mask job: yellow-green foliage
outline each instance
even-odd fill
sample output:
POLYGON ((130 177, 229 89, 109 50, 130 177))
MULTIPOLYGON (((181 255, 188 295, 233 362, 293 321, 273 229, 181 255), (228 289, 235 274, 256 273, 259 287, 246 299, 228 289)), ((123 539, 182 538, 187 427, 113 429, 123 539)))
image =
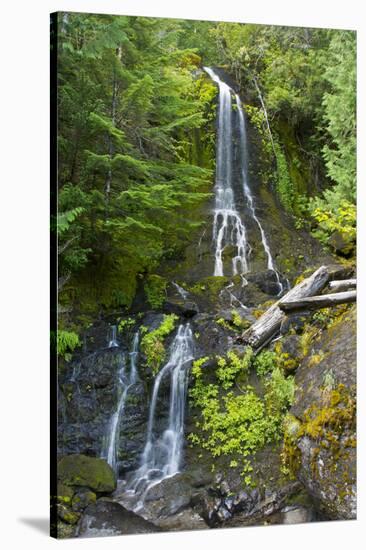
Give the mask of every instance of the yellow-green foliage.
POLYGON ((356 403, 355 399, 346 388, 343 384, 339 384, 336 389, 330 390, 324 387, 322 407, 316 404, 309 407, 304 414, 304 422, 299 433, 307 435, 312 438, 316 439, 322 436, 326 430, 330 430, 336 433, 342 433, 347 427, 351 429, 355 429, 356 413, 356 403))
POLYGON ((278 359, 276 353, 268 350, 264 350, 255 357, 253 361, 253 365, 259 377, 263 377, 270 373, 276 367, 278 363, 278 359))
POLYGON ((179 318, 173 314, 164 315, 164 319, 158 328, 144 335, 141 341, 141 351, 145 354, 146 358, 147 366, 150 367, 154 375, 156 375, 161 365, 165 358, 166 352, 164 342, 165 337, 173 331, 175 326, 175 321, 179 318))
POLYGON ((251 123, 256 127, 261 137, 261 143, 263 152, 267 157, 272 158, 273 152, 271 141, 267 126, 263 109, 247 104, 245 106, 245 110, 251 123))
POLYGON ((220 318, 216 320, 217 324, 228 330, 241 331, 247 329, 251 324, 250 322, 246 320, 241 318, 240 314, 235 310, 231 310, 231 320, 227 322, 224 318, 220 318))
POLYGON ((253 351, 251 347, 247 347, 243 356, 239 357, 234 351, 229 351, 227 354, 227 358, 219 357, 217 361, 218 367, 216 374, 218 380, 224 389, 229 389, 233 384, 238 375, 244 375, 248 373, 253 355, 253 351))
POLYGON ((121 333, 128 331, 135 325, 136 321, 136 320, 130 317, 128 317, 128 318, 120 320, 118 324, 118 332, 121 333))
POLYGON ((72 357, 72 353, 76 347, 80 346, 80 342, 79 337, 76 333, 72 331, 58 330, 57 333, 57 344, 56 342, 57 350, 57 354, 61 357, 63 357, 66 361, 70 361, 72 357))
POLYGON ((337 231, 345 240, 349 244, 349 248, 348 252, 354 252, 356 239, 356 205, 346 200, 342 200, 338 206, 332 209, 327 203, 316 201, 312 202, 313 207, 310 207, 310 212, 312 216, 317 223, 317 228, 313 233, 323 244, 327 245, 330 236, 337 231))
POLYGON ((288 416, 284 424, 285 430, 282 458, 284 469, 295 475, 301 463, 301 455, 298 445, 299 440, 305 436, 324 444, 329 448, 335 463, 341 451, 339 437, 343 436, 343 446, 355 446, 356 412, 356 399, 348 389, 342 384, 334 388, 334 378, 329 376, 324 378, 324 385, 322 389, 322 401, 307 408, 304 413, 302 423, 293 416, 288 416))
POLYGON ((270 373, 274 371, 274 369, 278 368, 282 370, 286 373, 293 371, 297 367, 297 363, 296 359, 290 357, 288 353, 283 353, 281 343, 276 343, 274 351, 266 350, 263 351, 256 356, 253 361, 253 365, 259 377, 266 377, 270 373))
POLYGON ((194 384, 190 392, 190 397, 194 405, 200 409, 200 416, 196 423, 197 430, 189 436, 190 442, 210 451, 213 457, 224 455, 229 456, 231 468, 239 462, 242 466, 242 475, 246 484, 251 483, 250 472, 252 468, 247 457, 253 454, 266 444, 280 439, 282 432, 282 421, 284 413, 293 400, 294 388, 294 382, 293 377, 286 378, 280 368, 275 368, 270 377, 265 380, 265 395, 263 399, 258 396, 253 388, 248 385, 240 389, 240 393, 234 392, 234 385, 237 378, 248 372, 253 360, 253 350, 248 346, 243 356, 239 358, 234 352, 229 352, 226 358, 218 358, 218 365, 215 383, 206 383, 202 369, 202 365, 208 358, 195 362, 192 372, 194 379, 194 384))
POLYGON ((220 318, 216 320, 216 323, 222 327, 228 330, 233 330, 233 327, 224 319, 222 318, 220 318))
POLYGON ((320 331, 317 327, 309 325, 307 325, 303 333, 300 338, 300 345, 302 356, 303 357, 305 357, 309 352, 310 347, 314 341, 315 337, 320 333, 320 331))

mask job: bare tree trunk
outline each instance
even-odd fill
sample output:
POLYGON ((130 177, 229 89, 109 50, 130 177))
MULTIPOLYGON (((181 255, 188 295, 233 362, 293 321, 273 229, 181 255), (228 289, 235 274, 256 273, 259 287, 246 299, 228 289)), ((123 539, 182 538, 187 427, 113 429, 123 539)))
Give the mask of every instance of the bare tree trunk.
POLYGON ((281 301, 279 304, 279 308, 285 312, 289 311, 308 310, 318 309, 331 307, 339 304, 355 302, 356 300, 356 290, 352 290, 353 291, 335 293, 331 294, 308 297, 300 300, 281 301))
POLYGON ((332 281, 329 283, 329 287, 331 290, 342 291, 347 290, 351 288, 355 288, 357 285, 357 280, 355 279, 346 279, 348 280, 332 281))
POLYGON ((238 339, 239 342, 249 345, 256 349, 269 342, 277 332, 286 315, 280 308, 280 303, 293 300, 298 300, 318 294, 327 284, 332 279, 344 276, 346 271, 345 268, 337 266, 322 266, 311 275, 293 288, 280 300, 274 304, 248 329, 238 339))

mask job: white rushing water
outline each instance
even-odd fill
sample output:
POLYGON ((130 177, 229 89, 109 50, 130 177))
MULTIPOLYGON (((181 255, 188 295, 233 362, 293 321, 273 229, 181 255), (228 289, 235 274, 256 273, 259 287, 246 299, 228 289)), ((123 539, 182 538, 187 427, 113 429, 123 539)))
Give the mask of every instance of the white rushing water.
POLYGON ((145 496, 149 489, 164 479, 177 473, 181 464, 184 435, 184 422, 189 368, 193 359, 193 337, 190 324, 180 325, 171 347, 168 361, 156 376, 150 405, 146 441, 140 462, 140 466, 134 475, 128 487, 129 492, 140 496, 134 510, 140 509, 143 505, 145 496), (156 410, 161 383, 166 377, 170 377, 170 390, 169 413, 165 428, 158 428, 162 423, 158 421, 156 410))
POLYGON ((120 353, 120 366, 118 374, 118 388, 120 393, 116 409, 112 416, 108 425, 106 444, 101 456, 106 459, 109 465, 117 472, 117 464, 118 444, 119 440, 118 436, 120 431, 121 423, 126 402, 129 390, 138 381, 137 365, 139 338, 139 333, 136 332, 133 339, 131 352, 128 354, 120 353))
POLYGON ((213 230, 213 240, 215 251, 215 259, 214 276, 223 276, 223 252, 228 245, 232 245, 236 250, 236 254, 232 259, 232 275, 246 273, 248 269, 248 256, 250 252, 246 228, 236 208, 232 183, 233 148, 232 129, 232 89, 218 77, 212 69, 205 67, 204 69, 212 79, 219 87, 219 110, 215 190, 215 204, 213 230))
POLYGON ((246 227, 235 206, 232 183, 233 147, 233 138, 232 121, 233 115, 232 96, 235 96, 236 109, 239 117, 240 151, 240 169, 243 191, 250 215, 260 230, 261 242, 267 258, 267 269, 275 273, 279 294, 283 293, 284 287, 275 266, 268 240, 262 225, 256 213, 253 196, 248 181, 248 150, 245 117, 240 97, 225 83, 219 77, 212 69, 204 67, 205 71, 219 87, 219 110, 215 192, 215 208, 213 228, 213 238, 215 250, 215 260, 214 275, 223 275, 223 251, 227 245, 235 245, 237 250, 236 255, 232 260, 233 274, 244 274, 249 271, 248 259, 250 255, 251 248, 248 242, 246 227))
POLYGON ((119 345, 117 339, 117 328, 114 324, 111 328, 111 338, 108 345, 109 348, 118 347, 119 347, 119 345))
POLYGON ((269 244, 264 230, 261 223, 256 214, 253 197, 248 182, 248 167, 247 160, 248 156, 247 151, 247 137, 245 117, 240 98, 238 94, 235 94, 236 104, 239 116, 240 141, 241 147, 241 174, 244 194, 247 200, 247 203, 253 219, 256 223, 260 231, 262 245, 267 257, 267 269, 275 272, 279 290, 278 294, 282 293, 284 289, 283 285, 281 282, 278 272, 275 267, 269 244))
POLYGON ((179 295, 185 300, 188 298, 189 294, 189 292, 187 291, 182 287, 178 284, 173 281, 172 283, 173 285, 176 289, 179 295))

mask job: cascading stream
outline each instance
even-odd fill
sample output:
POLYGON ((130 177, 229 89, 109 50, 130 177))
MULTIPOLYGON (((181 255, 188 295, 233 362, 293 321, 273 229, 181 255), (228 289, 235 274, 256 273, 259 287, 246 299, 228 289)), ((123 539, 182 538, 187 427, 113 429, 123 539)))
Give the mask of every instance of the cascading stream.
POLYGON ((223 251, 228 244, 236 246, 237 252, 236 256, 232 258, 233 274, 244 274, 249 271, 248 259, 252 250, 248 242, 246 227, 235 206, 232 182, 233 147, 232 124, 233 111, 232 106, 232 96, 234 96, 239 119, 240 153, 240 168, 243 191, 248 207, 249 212, 260 232, 261 242, 267 258, 267 269, 275 273, 279 295, 283 292, 284 286, 276 269, 266 234, 256 212, 253 198, 248 181, 248 153, 245 117, 240 98, 228 85, 221 80, 211 68, 203 67, 210 77, 219 87, 219 110, 216 177, 215 188, 215 205, 213 229, 213 238, 215 250, 215 261, 214 276, 223 276, 223 251))
POLYGON ((247 233, 246 228, 236 208, 232 183, 233 146, 232 133, 232 89, 218 77, 212 69, 204 67, 206 72, 219 87, 219 111, 216 172, 215 193, 215 204, 213 230, 213 240, 215 251, 215 259, 214 276, 223 276, 223 253, 226 246, 231 245, 236 248, 236 254, 232 259, 232 269, 233 275, 246 273, 248 269, 248 256, 250 252, 250 247, 247 240, 247 233))
POLYGON ((275 273, 279 290, 278 294, 282 294, 284 287, 281 281, 277 270, 276 270, 271 252, 265 232, 256 214, 253 197, 248 182, 248 165, 247 161, 248 157, 247 137, 245 117, 240 98, 238 94, 235 94, 236 104, 239 116, 240 143, 241 145, 241 172, 244 195, 245 195, 250 212, 253 219, 256 223, 260 232, 262 244, 267 257, 267 269, 271 270, 275 273))
POLYGON ((119 345, 117 339, 117 328, 114 324, 111 328, 111 338, 108 345, 109 348, 118 347, 119 347, 119 345))
POLYGON ((179 471, 181 463, 184 440, 184 426, 185 408, 187 392, 189 367, 193 359, 193 337, 190 324, 180 325, 171 347, 170 354, 168 361, 156 377, 150 405, 146 442, 141 458, 140 466, 133 476, 132 480, 128 486, 128 492, 140 495, 135 510, 140 509, 143 505, 145 496, 150 488, 168 477, 173 475, 179 471), (159 434, 156 410, 159 393, 162 381, 170 375, 170 391, 169 414, 167 424, 164 430, 159 434))
POLYGON ((139 333, 136 332, 133 339, 132 348, 130 354, 120 353, 120 368, 118 374, 118 380, 120 395, 116 409, 111 418, 108 427, 107 440, 101 456, 106 459, 108 463, 117 474, 118 433, 120 432, 121 422, 128 394, 130 389, 138 380, 137 365, 139 338, 139 333), (127 356, 129 359, 129 372, 127 372, 127 356))

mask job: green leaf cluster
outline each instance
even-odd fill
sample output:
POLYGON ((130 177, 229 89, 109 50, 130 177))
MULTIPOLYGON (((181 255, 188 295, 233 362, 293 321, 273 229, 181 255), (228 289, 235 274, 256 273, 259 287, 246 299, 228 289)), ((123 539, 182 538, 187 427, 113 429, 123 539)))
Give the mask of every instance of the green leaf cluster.
POLYGON ((58 330, 57 333, 57 338, 56 343, 57 353, 60 357, 64 358, 67 362, 71 360, 72 356, 72 352, 76 349, 76 347, 80 346, 80 342, 78 334, 72 331, 58 330))
POLYGON ((151 369, 153 374, 157 374, 166 356, 166 350, 164 344, 164 339, 175 329, 175 323, 178 318, 175 314, 164 315, 163 320, 158 328, 145 334, 142 338, 141 343, 141 351, 145 354, 147 366, 151 369))
POLYGON ((214 458, 223 455, 229 457, 232 468, 241 463, 242 475, 246 484, 250 484, 251 478, 250 474, 251 468, 249 457, 268 443, 279 441, 283 433, 283 419, 288 408, 293 401, 295 388, 293 377, 286 377, 282 369, 273 366, 273 355, 262 355, 262 359, 256 363, 252 350, 248 347, 241 359, 231 350, 225 358, 217 358, 216 381, 208 383, 205 364, 209 358, 205 357, 195 361, 192 370, 194 383, 190 391, 190 396, 193 405, 199 409, 200 415, 196 423, 196 429, 189 436, 191 443, 209 451, 214 458), (257 369, 267 375, 264 382, 264 397, 260 397, 251 385, 235 388, 238 378, 245 379, 251 366, 256 365, 257 369))

